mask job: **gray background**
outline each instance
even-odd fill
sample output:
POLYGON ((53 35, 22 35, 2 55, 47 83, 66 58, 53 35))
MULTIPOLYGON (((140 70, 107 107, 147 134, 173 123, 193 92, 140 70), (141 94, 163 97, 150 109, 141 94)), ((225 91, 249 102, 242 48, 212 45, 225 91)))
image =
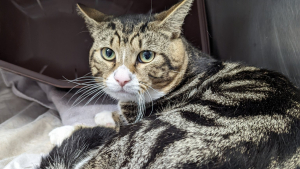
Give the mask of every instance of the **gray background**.
POLYGON ((239 61, 260 67, 278 71, 286 75, 299 87, 300 85, 300 0, 206 0, 206 5, 207 9, 209 31, 211 43, 212 55, 219 59, 233 61, 239 61))

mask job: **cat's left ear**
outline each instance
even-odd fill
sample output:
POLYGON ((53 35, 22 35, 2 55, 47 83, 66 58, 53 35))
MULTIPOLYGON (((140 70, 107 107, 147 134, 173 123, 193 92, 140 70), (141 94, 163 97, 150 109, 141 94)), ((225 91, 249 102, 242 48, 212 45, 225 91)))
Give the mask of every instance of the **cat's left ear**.
POLYGON ((154 17, 156 21, 159 21, 159 27, 160 27, 167 30, 168 31, 172 32, 176 37, 180 36, 181 32, 181 30, 184 20, 190 9, 192 5, 193 1, 194 0, 184 0, 180 2, 173 6, 168 10, 155 15, 154 17))
POLYGON ((79 15, 83 17, 86 23, 88 28, 91 29, 98 25, 101 22, 106 20, 107 19, 112 17, 111 15, 107 15, 95 9, 87 7, 86 6, 81 4, 77 4, 77 11, 79 15))

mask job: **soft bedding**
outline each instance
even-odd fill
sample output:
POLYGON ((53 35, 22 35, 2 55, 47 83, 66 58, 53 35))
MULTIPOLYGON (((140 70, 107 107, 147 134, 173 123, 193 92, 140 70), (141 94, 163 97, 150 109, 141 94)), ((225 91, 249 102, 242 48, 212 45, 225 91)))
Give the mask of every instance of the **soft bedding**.
POLYGON ((48 135, 51 130, 62 125, 75 125, 82 124, 90 126, 94 126, 94 115, 105 110, 112 111, 116 111, 117 107, 115 102, 107 97, 100 98, 95 104, 95 100, 86 106, 85 104, 88 99, 86 99, 76 106, 72 105, 76 99, 81 94, 76 94, 70 101, 70 98, 76 93, 75 89, 68 93, 64 90, 58 89, 12 73, 4 71, 0 69, 0 168, 9 169, 30 169, 39 164, 41 156, 47 153, 53 146, 50 142, 48 135))

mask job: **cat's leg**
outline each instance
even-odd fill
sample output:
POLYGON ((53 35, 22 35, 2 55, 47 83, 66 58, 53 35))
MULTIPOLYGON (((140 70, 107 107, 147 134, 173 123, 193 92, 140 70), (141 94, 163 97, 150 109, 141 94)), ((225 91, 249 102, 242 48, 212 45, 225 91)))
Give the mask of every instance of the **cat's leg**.
POLYGON ((103 111, 101 112, 97 114, 96 114, 94 119, 96 124, 100 126, 104 126, 108 127, 115 128, 118 122, 117 123, 118 119, 118 113, 109 111, 103 111))
POLYGON ((78 126, 71 126, 67 125, 67 126, 58 127, 54 129, 49 133, 50 141, 52 144, 60 146, 63 141, 67 138, 71 136, 74 131, 80 127, 78 126))
MULTIPOLYGON (((96 114, 95 118, 94 118, 96 125, 101 126, 112 128, 116 130, 117 131, 119 131, 119 128, 122 122, 123 125, 123 121, 122 121, 120 116, 122 116, 117 112, 103 111, 103 112, 96 114)), ((78 128, 82 128, 84 126, 74 126, 66 125, 68 126, 64 126, 53 129, 49 134, 50 140, 51 143, 59 146, 63 141, 64 140, 72 135, 74 131, 78 129, 78 128)))
POLYGON ((95 122, 98 126, 102 126, 112 128, 116 130, 117 131, 119 131, 120 126, 126 124, 123 117, 122 113, 118 112, 114 111, 116 112, 107 111, 103 111, 95 115, 95 119, 94 117, 95 122))
POLYGON ((55 146, 50 153, 43 157, 41 161, 40 166, 36 169, 57 169, 58 167, 63 168, 80 168, 95 155, 98 151, 99 146, 103 145, 108 140, 112 139, 117 133, 114 129, 100 126, 93 127, 75 126, 71 136, 63 140, 60 146, 55 146))

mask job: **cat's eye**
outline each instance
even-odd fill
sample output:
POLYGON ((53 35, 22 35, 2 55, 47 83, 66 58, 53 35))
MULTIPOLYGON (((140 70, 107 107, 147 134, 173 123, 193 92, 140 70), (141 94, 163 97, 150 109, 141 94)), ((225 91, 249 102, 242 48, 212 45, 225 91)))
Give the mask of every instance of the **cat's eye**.
POLYGON ((142 63, 147 63, 151 62, 154 58, 155 57, 155 53, 151 51, 146 50, 141 52, 140 52, 138 56, 138 61, 142 63))
POLYGON ((114 51, 112 49, 105 47, 106 48, 102 48, 100 52, 102 57, 106 60, 110 61, 114 60, 116 56, 114 51))

